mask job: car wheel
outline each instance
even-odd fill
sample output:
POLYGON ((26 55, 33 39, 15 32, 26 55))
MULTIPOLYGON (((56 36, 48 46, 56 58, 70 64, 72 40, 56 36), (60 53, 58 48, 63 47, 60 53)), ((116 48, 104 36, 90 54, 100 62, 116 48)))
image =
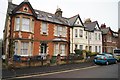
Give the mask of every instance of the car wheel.
POLYGON ((109 62, 107 60, 106 65, 109 65, 109 62))

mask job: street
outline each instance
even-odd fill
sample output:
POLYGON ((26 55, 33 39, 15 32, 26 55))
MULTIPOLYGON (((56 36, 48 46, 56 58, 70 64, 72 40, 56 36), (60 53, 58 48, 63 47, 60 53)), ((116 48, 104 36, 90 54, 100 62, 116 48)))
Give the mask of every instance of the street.
POLYGON ((26 76, 18 77, 16 77, 16 79, 20 79, 25 78, 23 79, 28 78, 118 78, 118 65, 120 65, 120 63, 116 64, 108 65, 107 66, 105 65, 99 66, 100 65, 94 66, 92 66, 84 68, 80 68, 69 70, 56 72, 46 73, 39 74, 26 76))
POLYGON ((80 69, 73 71, 75 70, 68 72, 70 71, 66 72, 63 72, 56 74, 44 75, 46 76, 42 75, 44 76, 37 76, 35 77, 44 78, 118 78, 118 65, 114 64, 115 65, 103 66, 99 66, 87 69, 88 68, 84 69, 80 69))

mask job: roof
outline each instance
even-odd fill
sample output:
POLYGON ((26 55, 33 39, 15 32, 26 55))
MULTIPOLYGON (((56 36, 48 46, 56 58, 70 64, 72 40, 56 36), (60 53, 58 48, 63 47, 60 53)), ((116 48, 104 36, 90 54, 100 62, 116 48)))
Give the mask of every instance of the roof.
MULTIPOLYGON (((51 22, 64 25, 69 25, 69 20, 66 18, 62 17, 58 17, 54 14, 42 11, 34 9, 35 14, 37 15, 36 18, 40 20, 51 22)), ((9 14, 13 14, 13 13, 19 6, 24 4, 25 3, 29 4, 30 6, 30 3, 28 2, 24 2, 24 1, 19 5, 18 5, 11 3, 8 4, 8 9, 7 13, 9 14)))
POLYGON ((97 21, 93 21, 95 22, 85 23, 84 22, 85 30, 92 31, 97 30, 95 28, 97 24, 98 28, 99 28, 98 22, 97 21))
POLYGON ((102 29, 101 28, 102 34, 107 34, 109 31, 109 27, 106 28, 102 29))
POLYGON ((118 37, 118 32, 116 32, 112 31, 110 27, 106 27, 108 28, 102 28, 101 30, 103 35, 107 34, 110 30, 111 32, 113 37, 118 37))
POLYGON ((80 21, 82 24, 83 26, 83 23, 79 15, 79 14, 76 15, 68 19, 69 21, 70 26, 73 26, 75 22, 77 19, 78 17, 80 20, 80 21))

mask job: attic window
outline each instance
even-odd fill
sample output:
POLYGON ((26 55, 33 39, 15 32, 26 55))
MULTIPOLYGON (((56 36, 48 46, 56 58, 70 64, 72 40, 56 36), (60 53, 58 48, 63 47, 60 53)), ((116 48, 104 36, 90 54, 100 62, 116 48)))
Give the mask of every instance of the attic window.
POLYGON ((23 11, 28 12, 28 7, 23 7, 23 11))
POLYGON ((79 24, 79 21, 76 23, 79 24))

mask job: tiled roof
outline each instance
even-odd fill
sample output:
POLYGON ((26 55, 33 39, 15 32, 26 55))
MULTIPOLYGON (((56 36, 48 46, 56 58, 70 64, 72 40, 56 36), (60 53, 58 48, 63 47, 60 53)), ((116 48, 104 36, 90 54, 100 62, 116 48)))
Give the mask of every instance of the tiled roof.
MULTIPOLYGON (((94 31, 97 24, 98 25, 97 21, 91 22, 90 23, 84 23, 84 26, 85 26, 85 30, 88 30, 88 31, 94 31)), ((99 26, 98 27, 99 27, 99 26)))
POLYGON ((105 29, 101 29, 102 33, 103 34, 107 34, 109 30, 109 28, 103 28, 105 29))
MULTIPOLYGON (((44 20, 44 21, 53 22, 58 24, 69 25, 69 20, 67 18, 61 17, 56 17, 56 15, 51 13, 46 12, 34 9, 34 10, 37 15, 37 19, 44 20)), ((7 13, 12 14, 12 12, 18 5, 10 3, 9 2, 8 9, 7 13)))
POLYGON ((82 21, 79 15, 79 14, 76 15, 70 18, 68 18, 70 26, 80 26, 75 24, 74 24, 77 19, 78 18, 79 18, 82 25, 83 26, 84 26, 82 21))

